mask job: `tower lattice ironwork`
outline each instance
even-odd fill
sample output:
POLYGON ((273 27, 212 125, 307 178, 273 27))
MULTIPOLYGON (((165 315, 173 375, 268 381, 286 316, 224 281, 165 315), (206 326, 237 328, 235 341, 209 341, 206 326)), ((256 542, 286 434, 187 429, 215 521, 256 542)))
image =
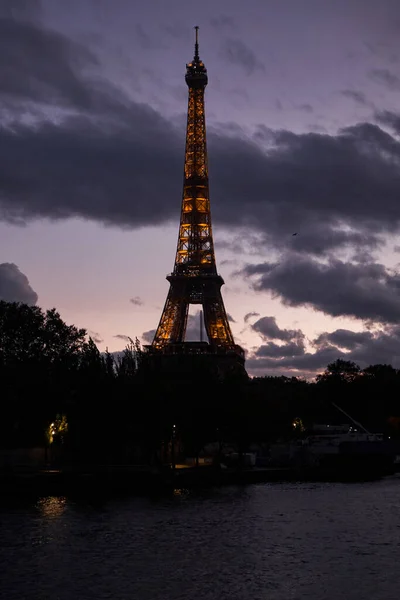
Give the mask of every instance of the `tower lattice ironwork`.
POLYGON ((164 350, 184 343, 190 304, 202 305, 204 317, 204 324, 211 350, 221 352, 232 352, 244 358, 243 350, 234 341, 221 294, 221 287, 225 282, 217 272, 212 231, 209 190, 204 94, 208 81, 207 70, 199 55, 198 34, 198 27, 195 27, 196 36, 194 58, 186 67, 185 79, 188 86, 188 106, 183 191, 180 223, 175 262, 173 272, 167 276, 170 286, 168 294, 158 327, 151 347, 153 351, 164 350))

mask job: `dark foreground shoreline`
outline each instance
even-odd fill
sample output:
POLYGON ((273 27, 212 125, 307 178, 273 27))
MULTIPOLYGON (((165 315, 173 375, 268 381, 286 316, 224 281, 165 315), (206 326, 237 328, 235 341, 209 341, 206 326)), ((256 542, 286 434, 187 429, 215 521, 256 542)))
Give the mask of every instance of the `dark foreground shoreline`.
POLYGON ((388 475, 392 475, 394 471, 384 471, 372 469, 361 470, 311 469, 300 469, 292 467, 238 468, 199 467, 178 469, 166 468, 160 470, 147 467, 103 466, 75 469, 57 469, 51 468, 28 472, 13 472, 0 474, 0 497, 35 495, 41 496, 52 495, 67 495, 77 493, 88 495, 103 495, 124 494, 147 495, 165 493, 181 489, 189 489, 274 482, 329 481, 356 482, 377 480, 388 475))

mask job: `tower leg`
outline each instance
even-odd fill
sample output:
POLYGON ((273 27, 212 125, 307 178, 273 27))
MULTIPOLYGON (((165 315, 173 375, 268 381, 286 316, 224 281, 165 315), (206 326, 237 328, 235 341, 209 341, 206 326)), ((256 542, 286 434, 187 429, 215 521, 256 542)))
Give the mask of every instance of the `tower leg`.
POLYGON ((210 298, 206 298, 203 303, 204 317, 204 321, 209 341, 209 342, 228 347, 234 347, 234 340, 231 331, 220 291, 218 291, 217 296, 210 298))
POLYGON ((180 343, 184 341, 187 324, 189 306, 185 299, 178 297, 171 286, 167 297, 161 318, 153 342, 153 346, 157 348, 161 348, 170 343, 180 343))

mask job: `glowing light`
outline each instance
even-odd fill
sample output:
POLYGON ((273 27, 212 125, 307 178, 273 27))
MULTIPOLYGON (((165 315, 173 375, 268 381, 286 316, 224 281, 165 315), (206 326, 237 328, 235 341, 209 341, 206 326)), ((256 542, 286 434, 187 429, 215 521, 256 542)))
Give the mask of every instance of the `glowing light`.
POLYGON ((47 438, 50 445, 54 442, 55 438, 59 439, 61 443, 63 443, 65 434, 68 432, 68 425, 67 420, 65 415, 57 415, 56 420, 50 424, 46 432, 47 438))
POLYGON ((301 419, 296 417, 292 423, 292 428, 297 431, 304 431, 305 429, 305 428, 301 419))
POLYGON ((66 506, 66 497, 61 497, 52 496, 43 498, 38 501, 37 505, 45 517, 49 518, 53 518, 60 517, 65 510, 66 506))

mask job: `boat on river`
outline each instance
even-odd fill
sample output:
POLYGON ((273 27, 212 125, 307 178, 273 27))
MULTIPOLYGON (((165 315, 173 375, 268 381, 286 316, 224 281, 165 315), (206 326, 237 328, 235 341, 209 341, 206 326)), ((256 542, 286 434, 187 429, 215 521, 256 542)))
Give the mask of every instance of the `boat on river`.
POLYGON ((351 425, 316 425, 308 435, 295 443, 292 449, 292 462, 305 475, 314 475, 319 478, 368 479, 373 479, 394 473, 395 468, 396 450, 390 439, 386 438, 382 435, 359 430, 351 425))
POLYGON ((372 433, 335 404, 334 406, 350 420, 352 424, 324 424, 314 425, 298 439, 285 444, 276 444, 271 447, 271 459, 272 463, 294 467, 301 478, 325 480, 356 480, 375 479, 394 473, 396 469, 396 456, 400 453, 396 443, 382 434, 372 433))

